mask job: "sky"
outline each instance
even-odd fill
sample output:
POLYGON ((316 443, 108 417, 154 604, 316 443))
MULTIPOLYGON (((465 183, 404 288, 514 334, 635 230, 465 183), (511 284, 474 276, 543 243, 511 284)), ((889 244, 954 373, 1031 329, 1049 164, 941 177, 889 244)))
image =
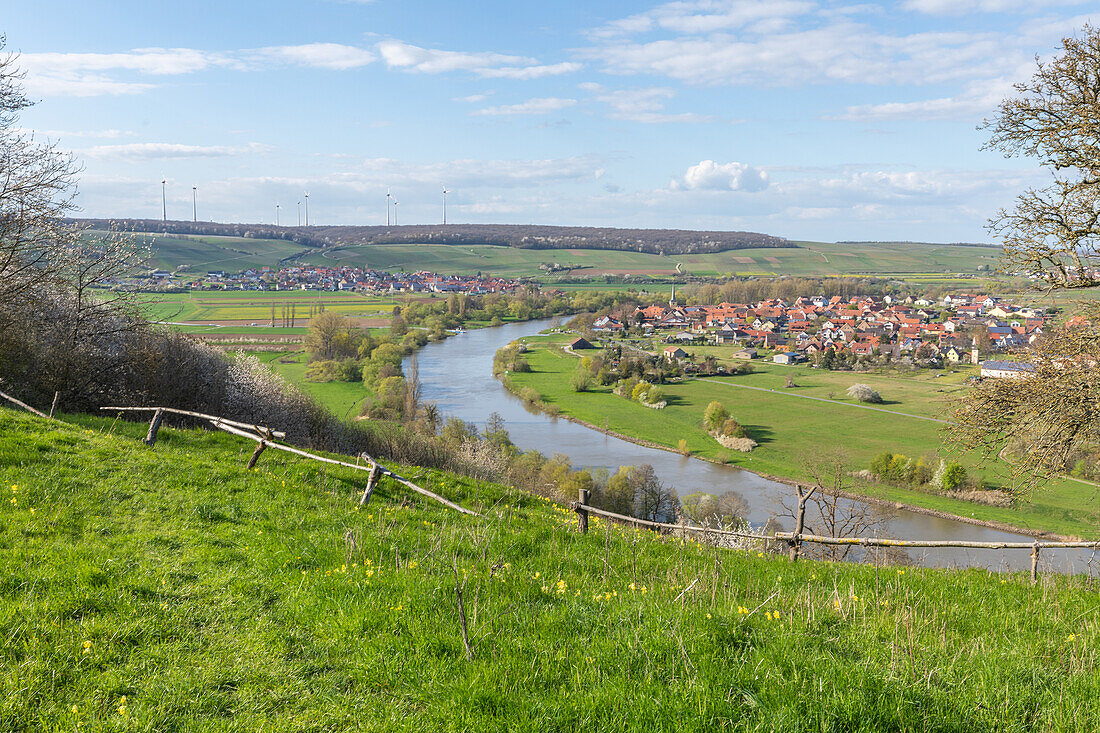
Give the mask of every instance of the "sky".
POLYGON ((1056 56, 1061 39, 1100 19, 1097 0, 676 0, 672 2, 481 0, 471 3, 412 0, 300 0, 155 2, 126 0, 6 0, 0 28, 26 75, 24 86, 36 105, 24 112, 19 125, 75 154, 82 168, 77 202, 81 216, 160 218, 164 185, 168 218, 202 220, 274 223, 296 224, 308 191, 310 224, 385 224, 391 190, 400 224, 440 223, 445 188, 449 223, 518 223, 759 231, 798 240, 992 241, 984 223, 1027 186, 1043 185, 1050 175, 1030 161, 983 149, 982 121, 1034 71, 1036 59, 1056 56))

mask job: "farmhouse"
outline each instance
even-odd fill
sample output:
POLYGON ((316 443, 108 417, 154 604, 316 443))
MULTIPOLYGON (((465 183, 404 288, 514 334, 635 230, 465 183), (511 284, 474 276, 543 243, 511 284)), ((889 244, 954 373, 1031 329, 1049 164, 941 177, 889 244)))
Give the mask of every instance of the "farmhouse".
POLYGON ((687 357, 687 352, 677 346, 666 346, 663 351, 665 359, 669 361, 679 361, 687 357))
POLYGON ((746 348, 733 352, 732 357, 739 359, 753 359, 757 358, 758 353, 756 349, 749 348, 746 348))
POLYGON ((988 360, 980 363, 980 376, 984 378, 1019 378, 1025 376, 1030 373, 1034 372, 1034 366, 1028 363, 988 360))

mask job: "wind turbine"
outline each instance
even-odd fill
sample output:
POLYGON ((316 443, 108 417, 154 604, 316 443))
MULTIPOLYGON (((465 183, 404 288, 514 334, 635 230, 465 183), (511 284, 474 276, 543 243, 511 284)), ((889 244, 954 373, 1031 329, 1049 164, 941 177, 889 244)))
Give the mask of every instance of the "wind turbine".
POLYGON ((308 212, 309 197, 310 195, 308 191, 304 193, 305 205, 305 226, 308 227, 309 225, 309 210, 308 212))
POLYGON ((302 212, 301 210, 302 202, 300 199, 297 203, 297 226, 301 228, 302 222, 302 212))
POLYGON ((446 197, 449 192, 444 185, 442 192, 442 201, 443 225, 446 225, 447 222, 446 217, 446 197))
POLYGON ((390 226, 391 222, 390 215, 390 202, 393 197, 389 189, 387 189, 386 198, 386 208, 387 226, 390 226))
POLYGON ((279 212, 281 207, 279 203, 277 201, 275 205, 276 213, 275 222, 276 226, 279 226, 280 222, 279 217, 279 212))
POLYGON ((166 224, 166 179, 162 179, 162 221, 166 224))
POLYGON ((192 185, 193 197, 193 222, 197 223, 197 186, 192 185))
POLYGON ((399 224, 398 210, 399 202, 394 197, 394 226, 398 226, 399 224))

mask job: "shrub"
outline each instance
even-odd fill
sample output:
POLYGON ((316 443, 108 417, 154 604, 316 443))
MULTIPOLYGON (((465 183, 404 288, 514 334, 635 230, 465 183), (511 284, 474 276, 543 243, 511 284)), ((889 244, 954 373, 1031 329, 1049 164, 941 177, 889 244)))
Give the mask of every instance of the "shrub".
POLYGON ((723 404, 717 401, 712 401, 707 406, 704 413, 703 426, 708 431, 718 430, 730 417, 729 412, 723 404))
POLYGON ((967 473, 964 467, 958 463, 952 462, 946 466, 942 479, 942 486, 943 490, 952 491, 966 483, 967 477, 967 473))
POLYGON ((571 377, 571 385, 573 390, 580 393, 587 392, 593 387, 595 379, 589 370, 579 365, 571 377))
POLYGON ((849 387, 847 391, 848 396, 856 399, 861 402, 879 404, 883 401, 879 393, 868 385, 856 383, 849 387))

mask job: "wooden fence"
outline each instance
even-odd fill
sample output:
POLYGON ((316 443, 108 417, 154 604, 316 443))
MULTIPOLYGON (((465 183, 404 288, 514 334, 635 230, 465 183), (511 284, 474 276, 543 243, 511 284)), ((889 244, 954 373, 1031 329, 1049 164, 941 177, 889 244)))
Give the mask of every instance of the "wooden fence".
POLYGON ((1031 550, 1031 581, 1036 583, 1038 576, 1038 564, 1041 551, 1045 549, 1100 549, 1100 541, 1049 541, 1017 542, 984 542, 960 540, 908 540, 885 538, 832 537, 796 532, 776 532, 769 535, 639 519, 598 508, 589 504, 590 491, 580 490, 578 500, 570 505, 578 518, 578 530, 584 534, 588 531, 589 515, 601 516, 613 521, 658 531, 674 531, 718 537, 725 536, 788 544, 791 550, 790 557, 793 562, 798 558, 801 543, 814 543, 822 545, 897 548, 963 548, 983 550, 1026 549, 1031 550))
POLYGON ((387 477, 418 493, 461 513, 473 516, 480 515, 418 485, 383 465, 365 453, 361 454, 368 465, 354 464, 315 454, 276 442, 274 438, 285 437, 285 433, 272 430, 264 426, 245 423, 196 412, 162 407, 127 407, 110 406, 99 408, 104 411, 127 412, 153 412, 147 435, 143 442, 150 446, 155 444, 163 416, 167 413, 182 415, 206 421, 216 428, 237 436, 255 441, 257 445, 246 466, 249 470, 255 466, 264 450, 271 448, 294 454, 308 459, 361 471, 369 471, 367 484, 360 500, 360 505, 367 504, 380 477, 387 477))

